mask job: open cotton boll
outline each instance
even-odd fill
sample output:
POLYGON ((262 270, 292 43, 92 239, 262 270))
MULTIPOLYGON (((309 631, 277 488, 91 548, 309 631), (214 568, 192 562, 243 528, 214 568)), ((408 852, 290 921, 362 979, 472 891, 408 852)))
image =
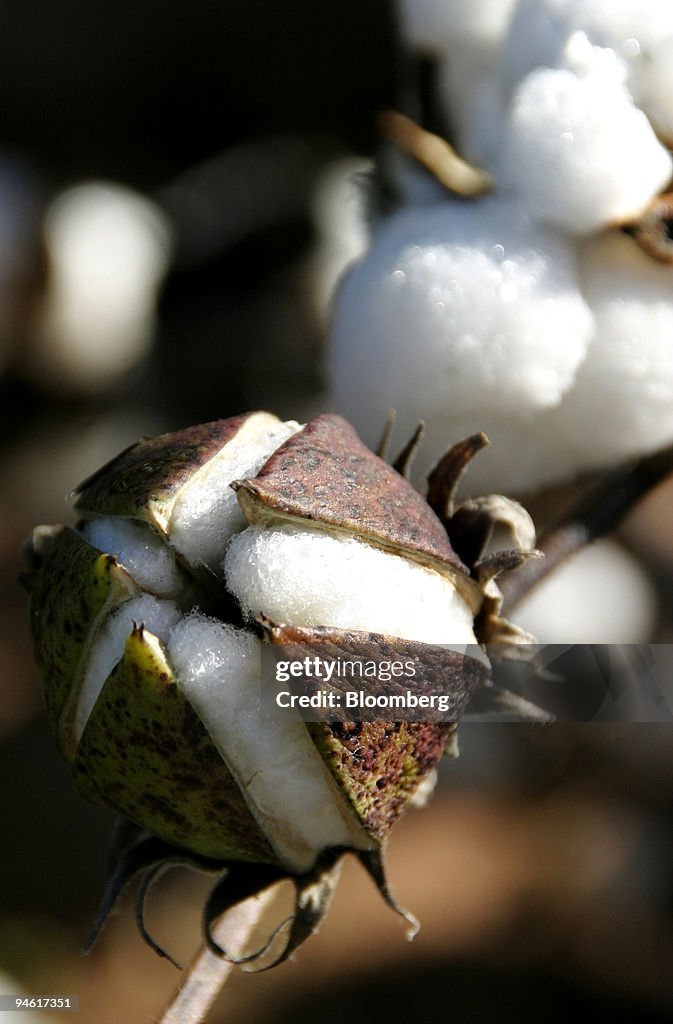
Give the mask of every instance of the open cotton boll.
POLYGON ((656 620, 657 600, 651 582, 637 561, 617 543, 602 539, 587 547, 560 566, 517 605, 517 624, 534 634, 539 643, 560 644, 629 644, 646 643, 651 637, 656 620))
POLYGON ((80 531, 87 541, 102 552, 114 555, 141 588, 162 597, 177 597, 183 588, 183 581, 176 563, 175 554, 149 525, 142 523, 110 517, 102 517, 85 523, 80 531))
POLYGON ((629 86, 636 102, 648 116, 655 130, 670 146, 673 140, 673 30, 665 38, 650 48, 646 59, 644 58, 634 67, 629 76, 629 86))
POLYGON ((255 475, 275 450, 291 436, 301 429, 301 425, 293 421, 282 422, 270 414, 258 413, 247 420, 219 454, 204 465, 181 491, 173 507, 168 529, 169 541, 191 565, 205 565, 213 571, 217 571, 224 556, 226 545, 232 534, 243 529, 246 523, 230 483, 236 480, 255 475))
POLYGON ((346 268, 366 251, 369 239, 369 231, 365 208, 365 191, 363 182, 366 176, 372 174, 373 163, 353 156, 333 162, 318 182, 312 198, 313 217, 319 238, 309 270, 313 286, 312 290, 319 316, 325 318, 337 282, 346 268))
POLYGON ((170 229, 161 211, 147 199, 123 187, 102 181, 79 186, 58 197, 47 214, 46 231, 50 260, 47 293, 40 314, 31 358, 36 375, 49 385, 95 394, 113 385, 145 356, 151 344, 157 291, 167 267, 171 249, 170 229))
MULTIPOLYGON (((367 443, 375 446, 390 408, 395 408, 403 422, 436 417, 523 414, 557 404, 574 379, 593 328, 593 318, 579 290, 575 274, 573 245, 551 231, 531 226, 514 204, 491 197, 467 203, 448 200, 431 208, 400 212, 381 228, 368 255, 348 273, 335 299, 328 355, 332 405, 355 425, 367 443)), ((448 425, 441 449, 432 454, 438 458, 453 436, 448 425)))
POLYGON ((498 50, 507 29, 514 0, 447 0, 443 2, 417 3, 413 0, 401 0, 399 7, 403 35, 412 47, 442 59, 437 88, 438 97, 451 130, 452 141, 460 156, 483 167, 491 167, 502 125, 504 109, 499 74, 498 50))
POLYGON ((574 445, 577 463, 584 469, 652 451, 673 441, 673 267, 655 262, 625 235, 615 232, 587 243, 583 249, 580 264, 584 292, 594 311, 596 328, 586 361, 579 372, 575 386, 558 412, 559 430, 567 443, 574 445))
POLYGON ((179 619, 181 614, 173 602, 166 600, 159 600, 149 595, 144 595, 125 602, 109 617, 94 640, 87 663, 75 715, 74 728, 77 741, 81 738, 82 733, 104 683, 123 654, 126 641, 136 625, 141 625, 165 643, 170 629, 179 619))
POLYGON ((635 218, 670 179, 673 165, 669 154, 658 141, 645 115, 637 109, 619 79, 614 55, 601 51, 586 74, 579 75, 567 68, 536 70, 523 80, 512 98, 496 172, 500 185, 514 192, 532 216, 579 234, 587 234, 603 226, 635 218))
POLYGON ((301 626, 327 626, 380 633, 431 644, 476 645, 471 611, 450 581, 436 572, 400 556, 382 551, 355 539, 331 535, 319 529, 280 525, 272 527, 252 526, 232 539, 224 563, 227 586, 250 616, 263 613, 280 622, 301 626))
POLYGON ((583 31, 593 45, 611 48, 625 65, 626 84, 635 102, 647 115, 658 132, 668 137, 673 131, 673 93, 671 89, 671 64, 673 57, 673 6, 660 0, 526 0, 520 0, 513 17, 502 52, 501 63, 505 91, 509 92, 530 71, 539 66, 556 66, 562 63, 563 50, 573 31, 583 31))
POLYGON ((262 695, 260 642, 252 635, 194 613, 175 626, 168 639, 168 652, 182 690, 188 697, 234 775, 241 784, 252 813, 260 823, 283 862, 300 871, 308 869, 324 849, 337 846, 367 845, 366 839, 336 789, 303 721, 271 712, 267 695, 262 695))

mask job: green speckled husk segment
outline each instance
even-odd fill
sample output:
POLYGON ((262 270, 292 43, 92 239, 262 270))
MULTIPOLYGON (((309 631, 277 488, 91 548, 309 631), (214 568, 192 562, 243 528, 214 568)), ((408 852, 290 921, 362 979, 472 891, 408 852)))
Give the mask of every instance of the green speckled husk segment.
MULTIPOLYGON (((327 661, 382 661, 388 664, 395 659, 414 664, 414 686, 441 693, 451 699, 450 709, 440 714, 427 712, 432 721, 349 721, 347 713, 325 711, 326 722, 306 722, 309 731, 344 796, 349 800, 368 833, 378 842, 382 842, 423 779, 438 763, 472 694, 485 682, 489 671, 479 660, 442 647, 371 633, 327 627, 302 627, 278 624, 261 618, 266 642, 283 647, 283 658, 302 660, 309 651, 327 661)), ((315 688, 342 694, 353 687, 352 679, 333 675, 330 684, 315 682, 315 688)), ((369 679, 366 685, 371 693, 380 691, 380 684, 369 679)), ((394 693, 400 681, 390 681, 382 692, 394 693)), ((309 679, 304 692, 311 696, 313 679, 309 679)), ((363 717, 372 718, 377 712, 364 712, 363 717)), ((363 687, 359 677, 355 688, 363 687)))
POLYGON ((452 549, 442 524, 419 493, 387 463, 367 449, 350 425, 338 415, 326 414, 314 419, 301 431, 285 442, 268 460, 256 477, 239 482, 237 486, 239 501, 248 520, 252 522, 273 516, 310 521, 448 572, 468 591, 474 591, 469 572, 452 549))
POLYGON ((195 426, 143 440, 129 447, 81 484, 77 490, 76 509, 90 515, 111 515, 145 520, 165 531, 172 506, 181 488, 197 470, 218 454, 227 442, 232 439, 246 420, 253 414, 247 414, 195 426))
POLYGON ((50 723, 63 752, 68 756, 68 739, 61 727, 76 703, 83 664, 96 629, 110 610, 136 595, 137 589, 125 570, 119 566, 113 556, 101 553, 70 528, 64 526, 50 544, 43 561, 34 578, 34 587, 31 598, 31 621, 37 662, 42 680, 50 723))
POLYGON ((276 863, 276 858, 251 815, 237 785, 198 716, 177 686, 174 674, 158 639, 138 628, 128 638, 123 657, 106 682, 87 723, 72 767, 75 784, 81 794, 96 803, 103 803, 167 841, 206 857, 276 863))
POLYGON ((344 794, 348 798, 368 833, 379 842, 384 842, 390 830, 405 809, 421 781, 438 763, 444 751, 448 735, 456 727, 448 723, 437 724, 378 721, 328 724, 308 723, 308 728, 317 747, 344 794))

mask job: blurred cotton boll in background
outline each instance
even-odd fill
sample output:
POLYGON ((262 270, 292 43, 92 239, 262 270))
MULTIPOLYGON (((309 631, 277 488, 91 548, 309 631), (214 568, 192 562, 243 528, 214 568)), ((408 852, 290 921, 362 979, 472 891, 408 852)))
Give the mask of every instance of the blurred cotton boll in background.
POLYGON ((353 156, 334 161, 320 177, 313 192, 312 203, 313 220, 318 236, 318 243, 308 269, 311 285, 311 293, 320 319, 325 320, 334 290, 345 269, 366 251, 369 241, 369 231, 366 221, 364 208, 366 201, 364 179, 373 173, 372 161, 353 156))
MULTIPOLYGON (((673 443, 672 388, 673 269, 667 253, 646 254, 620 227, 643 239, 637 222, 649 223, 673 172, 671 154, 656 133, 660 122, 638 105, 645 89, 635 90, 651 54, 673 45, 673 20, 646 0, 603 5, 587 0, 541 0, 540 5, 478 2, 468 9, 456 0, 417 4, 400 3, 401 32, 409 48, 443 63, 436 87, 453 141, 492 172, 493 194, 466 201, 446 191, 427 203, 402 193, 400 206, 374 226, 369 251, 349 271, 335 297, 327 359, 331 406, 347 415, 369 444, 375 444, 389 409, 396 409, 400 444, 422 419, 426 425, 425 444, 416 468, 418 484, 451 441, 483 429, 493 445, 476 459, 468 484, 473 494, 489 490, 527 495, 673 443)), ((654 228, 666 232, 667 214, 663 212, 654 228)), ((386 182, 385 151, 380 176, 386 182)))
MULTIPOLYGON (((1 971, 0 976, 0 996, 11 999, 14 998, 22 998, 28 1001, 35 998, 31 992, 26 991, 14 977, 1 971)), ((20 1020, 25 1024, 47 1024, 52 1015, 46 1016, 39 1011, 29 1006, 16 1011, 22 1014, 20 1020)), ((7 1006, 6 1008, 7 1012, 11 1012, 7 1006)))
POLYGON ((555 644, 633 644, 646 643, 651 639, 656 622, 657 600, 654 588, 649 578, 634 557, 614 541, 602 540, 590 545, 561 565, 516 606, 516 621, 521 627, 531 632, 540 643, 555 644))
POLYGON ((634 104, 623 84, 623 70, 613 51, 591 47, 583 33, 578 33, 569 40, 566 56, 569 67, 536 70, 524 79, 515 92, 508 113, 496 175, 501 186, 516 193, 532 216, 570 232, 585 235, 602 227, 636 218, 654 196, 668 184, 673 168, 670 156, 658 141, 645 115, 634 104))
MULTIPOLYGON (((331 332, 330 371, 335 406, 360 427, 369 443, 375 442, 391 406, 397 409, 400 434, 410 434, 419 418, 430 427, 422 457, 434 461, 453 439, 511 417, 518 423, 528 414, 555 407, 571 384, 584 357, 594 324, 592 315, 579 291, 572 247, 559 233, 532 225, 516 206, 491 197, 470 203, 449 200, 422 210, 407 209, 391 217, 377 232, 371 252, 349 272, 337 296, 331 332)), ((496 458, 510 459, 501 445, 496 458)), ((481 457, 473 465, 478 478, 481 457)))
POLYGON ((412 49, 436 59, 439 63, 438 97, 454 136, 454 142, 461 156, 490 167, 501 128, 503 108, 496 56, 508 27, 515 0, 398 0, 401 34, 412 49))
POLYGON ((147 355, 153 339, 156 297, 171 257, 171 231, 165 216, 150 200, 120 185, 93 181, 77 187, 57 197, 47 215, 46 229, 49 263, 47 290, 34 332, 33 343, 27 357, 31 374, 45 387, 74 394, 94 395, 114 386, 147 355))
POLYGON ((669 138, 673 133, 673 93, 670 88, 673 63, 673 6, 658 0, 563 0, 520 0, 512 20, 501 58, 503 85, 510 89, 531 70, 540 65, 556 66, 568 39, 577 30, 583 31, 591 43, 612 49, 624 66, 627 86, 637 105, 641 107, 661 135, 669 138))

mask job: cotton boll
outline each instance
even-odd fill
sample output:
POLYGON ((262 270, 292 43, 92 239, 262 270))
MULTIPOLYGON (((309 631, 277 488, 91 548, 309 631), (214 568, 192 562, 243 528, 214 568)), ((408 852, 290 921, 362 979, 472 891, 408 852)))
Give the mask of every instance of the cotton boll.
POLYGON ((46 230, 50 261, 47 293, 38 319, 30 357, 33 374, 50 387, 69 389, 77 393, 98 393, 115 384, 147 354, 152 338, 156 294, 167 267, 170 254, 170 228, 162 213, 147 199, 121 186, 97 181, 74 188, 56 199, 47 217, 46 230))
POLYGON ((318 242, 309 270, 312 283, 312 290, 319 316, 325 318, 337 282, 350 264, 363 255, 367 248, 369 236, 365 207, 364 177, 372 174, 373 162, 351 157, 334 162, 318 182, 312 198, 313 219, 318 233, 318 242))
POLYGON ((660 42, 651 46, 646 58, 642 58, 629 74, 629 85, 637 104, 647 113, 655 130, 670 146, 673 140, 673 31, 660 42))
POLYGON ((87 663, 77 706, 74 725, 76 736, 79 740, 98 696, 106 680, 123 654, 126 640, 136 624, 143 626, 162 641, 167 640, 169 631, 182 616, 172 601, 157 599, 147 594, 124 602, 105 623, 96 637, 87 663))
POLYGON ((407 26, 407 36, 416 47, 431 52, 442 59, 438 79, 438 96, 451 130, 452 143, 463 158, 485 167, 491 166, 501 128, 504 110, 500 86, 498 54, 514 4, 513 0, 445 0, 440 13, 431 18, 421 4, 408 0, 401 8, 403 25, 407 26))
POLYGON ((209 461, 180 493, 173 508, 168 530, 171 543, 192 566, 205 565, 212 571, 217 571, 228 541, 232 534, 244 528, 245 521, 231 485, 233 481, 255 475, 273 452, 286 440, 302 427, 294 421, 282 422, 271 414, 257 413, 249 418, 218 456, 209 461))
POLYGON ((440 449, 426 449, 428 458, 437 459, 457 436, 451 433, 451 419, 478 421, 487 413, 496 417, 526 416, 534 411, 555 406, 571 384, 593 329, 593 318, 576 285, 573 247, 551 231, 532 227, 514 205, 492 198, 466 203, 447 201, 429 209, 399 212, 381 229, 368 256, 348 274, 336 298, 330 339, 329 366, 332 405, 355 424, 365 441, 375 446, 389 409, 395 407, 402 425, 446 417, 447 427, 440 449))
POLYGON ((625 65, 626 84, 635 102, 649 117, 655 129, 664 136, 673 135, 673 91, 670 87, 673 55, 673 6, 658 0, 562 0, 520 0, 510 24, 509 31, 502 50, 501 67, 504 90, 507 94, 534 68, 542 66, 556 67, 563 62, 563 51, 571 34, 579 30, 586 34, 591 43, 612 49, 625 65))
POLYGON ((673 135, 673 6, 660 0, 613 0, 608 4, 600 0, 577 0, 577 8, 573 19, 575 26, 583 29, 591 41, 601 46, 610 46, 624 62, 626 69, 626 84, 635 102, 648 116, 655 130, 669 140, 673 135))
POLYGON ((573 232, 586 234, 601 227, 636 217, 669 180, 673 166, 670 156, 659 143, 645 115, 635 107, 625 88, 619 83, 617 63, 604 51, 597 53, 587 73, 579 75, 568 69, 536 70, 523 80, 512 99, 496 174, 501 185, 515 192, 531 215, 573 232))
POLYGON ((84 524, 80 532, 88 542, 102 552, 114 555, 135 580, 140 587, 158 596, 176 598, 183 589, 183 580, 176 564, 175 554, 149 525, 110 517, 103 517, 84 524))
POLYGON ((309 868, 322 849, 340 846, 366 845, 364 837, 339 795, 301 718, 275 712, 268 692, 262 692, 260 642, 253 635, 194 613, 171 629, 167 647, 182 691, 187 695, 234 775, 245 785, 246 800, 283 860, 301 871, 309 868))
POLYGON ((635 644, 649 642, 655 624, 657 603, 651 582, 636 560, 617 543, 607 540, 601 540, 584 549, 558 568, 517 605, 516 620, 518 625, 534 634, 538 642, 553 644, 635 644))
POLYGON ((231 540, 225 563, 226 583, 249 615, 263 613, 275 620, 301 626, 326 625, 338 628, 378 632, 427 643, 476 644, 472 626, 472 613, 449 581, 438 573, 397 555, 387 553, 356 540, 330 535, 321 530, 283 525, 274 528, 252 527, 231 540))
POLYGON ((582 252, 580 264, 583 290, 594 311, 597 326, 586 361, 579 372, 575 386, 557 413, 557 419, 565 444, 574 446, 577 465, 582 468, 593 467, 653 451, 673 441, 673 267, 655 262, 625 235, 615 232, 587 243, 582 252))

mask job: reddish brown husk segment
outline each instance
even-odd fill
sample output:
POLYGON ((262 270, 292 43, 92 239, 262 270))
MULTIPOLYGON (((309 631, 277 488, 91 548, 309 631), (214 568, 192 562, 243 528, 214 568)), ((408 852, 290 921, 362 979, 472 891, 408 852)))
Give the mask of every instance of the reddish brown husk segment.
POLYGON ((191 474, 215 456, 236 434, 245 421, 255 413, 247 413, 235 417, 219 420, 150 438, 146 438, 130 446, 77 487, 77 507, 82 513, 147 519, 163 526, 161 512, 171 498, 189 478, 191 474))
MULTIPOLYGON (((306 628, 278 625, 262 620, 265 638, 271 644, 282 645, 284 659, 302 661, 308 646, 322 661, 343 663, 355 658, 364 662, 401 662, 414 665, 414 693, 449 695, 450 707, 443 712, 428 710, 421 723, 418 713, 408 712, 406 721, 384 721, 380 710, 358 709, 356 716, 345 711, 343 700, 337 710, 315 711, 322 721, 308 723, 309 731, 340 787, 347 796, 368 833, 379 842, 383 842, 425 776, 437 766, 457 723, 475 690, 487 681, 489 671, 482 662, 472 657, 440 647, 376 634, 330 628, 306 628)), ((314 692, 332 690, 341 697, 349 690, 362 689, 362 680, 333 676, 330 685, 310 678, 303 690, 309 697, 314 692)), ((403 693, 409 684, 393 679, 383 685, 375 679, 367 679, 367 693, 373 695, 403 693)))
POLYGON ((385 461, 372 453, 360 440, 351 426, 339 415, 325 414, 317 417, 277 449, 255 477, 235 483, 240 504, 249 523, 278 518, 310 522, 410 558, 449 575, 474 604, 476 599, 469 580, 469 572, 454 551, 440 521, 419 493, 385 461))

